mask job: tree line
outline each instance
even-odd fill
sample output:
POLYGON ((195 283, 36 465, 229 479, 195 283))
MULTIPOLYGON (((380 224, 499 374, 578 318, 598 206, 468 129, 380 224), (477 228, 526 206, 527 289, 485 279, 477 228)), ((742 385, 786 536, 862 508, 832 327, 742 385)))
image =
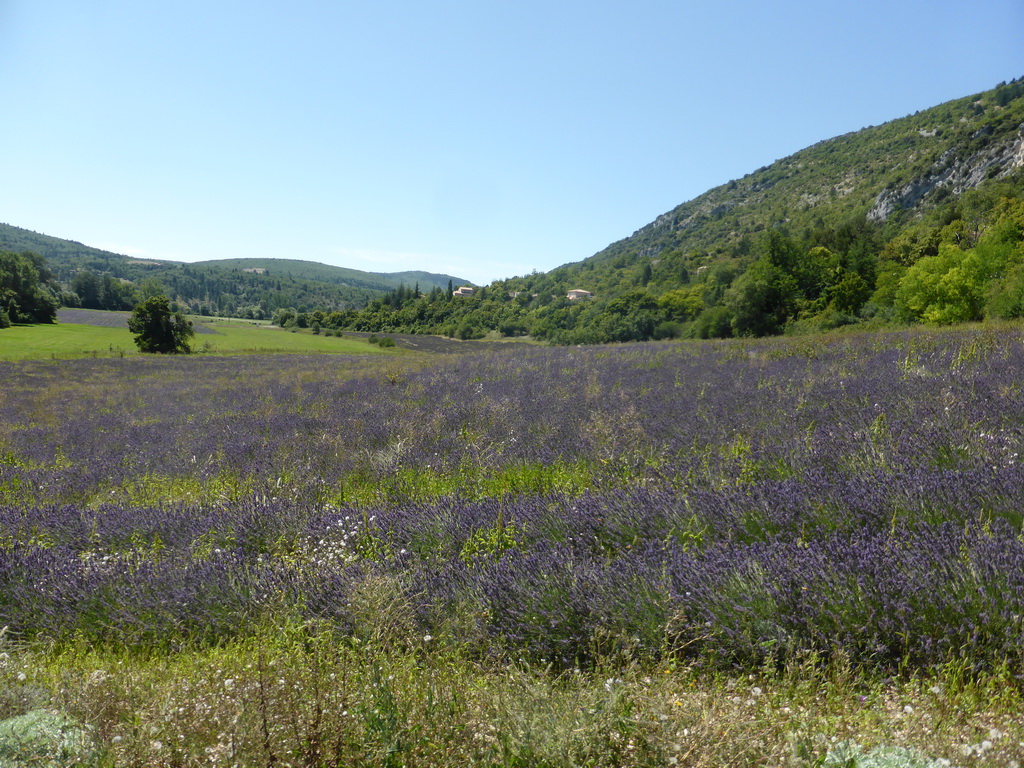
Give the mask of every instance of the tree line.
POLYGON ((199 315, 241 317, 253 319, 270 319, 276 310, 287 307, 299 307, 301 312, 319 309, 333 310, 364 303, 369 297, 380 293, 371 290, 295 278, 285 274, 278 276, 252 274, 245 271, 186 266, 155 270, 149 275, 133 273, 133 279, 119 275, 117 270, 105 271, 82 267, 75 269, 64 283, 65 288, 63 300, 66 306, 108 310, 131 310, 138 302, 158 293, 171 297, 177 309, 199 315))

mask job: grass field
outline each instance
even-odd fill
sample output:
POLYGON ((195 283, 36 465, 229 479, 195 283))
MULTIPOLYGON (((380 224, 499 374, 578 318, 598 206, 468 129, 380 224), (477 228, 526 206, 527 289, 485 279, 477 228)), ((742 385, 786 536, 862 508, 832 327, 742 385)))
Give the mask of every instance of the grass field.
POLYGON ((138 350, 128 329, 85 325, 56 324, 52 325, 17 325, 0 332, 0 360, 25 360, 55 358, 103 357, 136 354, 138 350))
POLYGON ((344 354, 389 354, 388 350, 369 343, 365 340, 346 337, 331 337, 304 332, 291 332, 276 328, 243 325, 233 322, 211 321, 204 323, 217 334, 202 334, 195 337, 193 346, 196 351, 223 354, 274 352, 314 352, 344 354))
MULTIPOLYGON (((0 360, 67 359, 87 357, 121 357, 139 354, 128 328, 63 322, 57 324, 19 325, 0 331, 0 360)), ((295 353, 376 354, 401 354, 393 349, 385 350, 362 339, 314 335, 308 332, 294 333, 275 328, 246 325, 231 321, 207 320, 203 323, 215 333, 197 333, 193 341, 193 349, 200 354, 295 353)))

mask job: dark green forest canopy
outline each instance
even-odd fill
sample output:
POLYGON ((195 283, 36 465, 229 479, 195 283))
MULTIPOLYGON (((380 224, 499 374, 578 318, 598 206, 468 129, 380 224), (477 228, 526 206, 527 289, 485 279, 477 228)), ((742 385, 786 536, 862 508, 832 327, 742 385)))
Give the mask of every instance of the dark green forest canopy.
POLYGON ((56 286, 53 276, 42 257, 31 252, 19 253, 0 250, 0 328, 8 327, 13 323, 50 323, 54 321, 59 303, 56 297, 56 286))
POLYGON ((441 286, 459 278, 425 272, 373 273, 293 259, 230 259, 191 263, 133 258, 0 223, 0 248, 40 253, 63 288, 63 302, 69 306, 115 310, 130 310, 137 302, 156 294, 167 294, 178 307, 196 314, 238 316, 269 320, 278 308, 291 308, 301 312, 320 310, 330 312, 363 307, 370 301, 404 285, 441 286))

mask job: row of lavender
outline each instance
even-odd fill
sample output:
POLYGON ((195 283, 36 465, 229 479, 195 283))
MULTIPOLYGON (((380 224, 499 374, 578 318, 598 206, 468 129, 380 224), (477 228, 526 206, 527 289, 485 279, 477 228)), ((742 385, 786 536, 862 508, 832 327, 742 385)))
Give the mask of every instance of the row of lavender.
MULTIPOLYGON (((459 503, 453 500, 365 517, 353 510, 321 510, 317 515, 276 504, 210 512, 180 508, 163 511, 176 519, 157 535, 140 533, 154 521, 147 511, 103 509, 91 516, 69 507, 50 509, 27 543, 7 543, 0 551, 0 621, 19 635, 176 647, 219 642, 271 619, 320 620, 356 637, 377 632, 381 621, 401 627, 396 642, 426 636, 451 638, 477 653, 506 653, 572 665, 623 642, 651 655, 685 650, 702 659, 755 660, 804 650, 843 651, 856 660, 884 664, 933 664, 962 656, 983 665, 1019 657, 1024 642, 1024 548, 1019 529, 1002 521, 872 525, 838 531, 810 525, 799 534, 748 541, 729 535, 738 522, 697 516, 702 528, 694 530, 671 493, 624 490, 616 494, 459 503), (81 525, 68 544, 54 542, 81 525)), ((4 509, 5 524, 18 513, 4 509)))
POLYGON ((402 468, 449 475, 467 467, 493 473, 526 465, 587 464, 613 472, 642 466, 648 476, 757 480, 824 472, 850 474, 1000 468, 1016 463, 1021 445, 1022 390, 1018 374, 1024 362, 1019 336, 961 333, 956 335, 861 338, 824 347, 791 348, 775 343, 564 349, 515 349, 464 357, 407 374, 358 375, 366 363, 353 358, 319 357, 94 360, 47 364, 4 364, 0 370, 6 384, 0 406, 0 499, 20 503, 89 503, 124 498, 124 491, 143 480, 233 478, 247 489, 273 495, 283 487, 303 496, 315 491, 339 502, 341 489, 357 475, 386 479, 402 468))
POLYGON ((653 654, 672 651, 745 662, 806 649, 841 650, 864 662, 930 664, 961 656, 981 665, 1015 657, 1024 645, 1024 545, 1021 540, 1021 339, 1017 332, 864 337, 818 346, 783 341, 692 346, 505 350, 405 372, 366 370, 354 359, 298 358, 90 361, 6 366, 0 420, 0 622, 25 637, 85 637, 125 643, 184 645, 218 641, 274 616, 322 620, 356 636, 392 625, 397 639, 450 637, 479 653, 523 654, 569 665, 624 642, 653 654), (398 471, 455 477, 561 465, 587 467, 593 488, 581 494, 514 495, 473 501, 464 495, 424 501, 411 486, 407 499, 371 507, 331 503, 356 476, 387 483, 398 471), (155 477, 213 487, 226 475, 244 480, 246 496, 130 505, 127 490, 155 477))

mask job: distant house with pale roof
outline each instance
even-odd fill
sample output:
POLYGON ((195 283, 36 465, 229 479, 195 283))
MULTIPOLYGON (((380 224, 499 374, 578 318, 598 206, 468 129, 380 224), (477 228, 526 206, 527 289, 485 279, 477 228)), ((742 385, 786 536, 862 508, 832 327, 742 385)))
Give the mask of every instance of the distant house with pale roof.
POLYGON ((582 289, 574 289, 567 292, 567 299, 573 301, 583 299, 589 299, 594 295, 590 292, 582 289))
POLYGON ((474 295, 474 288, 470 286, 462 286, 453 291, 452 295, 455 297, 468 297, 474 295))

